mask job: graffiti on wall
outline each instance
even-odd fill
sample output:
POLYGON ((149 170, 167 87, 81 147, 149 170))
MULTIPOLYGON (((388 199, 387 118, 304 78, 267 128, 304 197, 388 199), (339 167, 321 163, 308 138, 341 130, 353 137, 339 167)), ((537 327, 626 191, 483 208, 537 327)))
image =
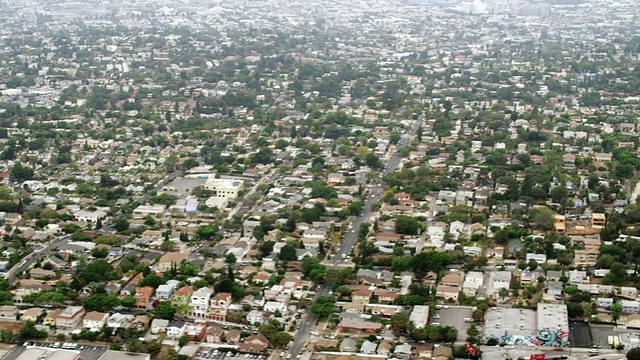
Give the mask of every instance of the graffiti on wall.
POLYGON ((541 346, 558 347, 563 347, 567 346, 568 338, 569 334, 566 332, 557 331, 552 329, 539 329, 535 336, 523 335, 515 335, 505 334, 499 337, 500 344, 511 345, 541 346))

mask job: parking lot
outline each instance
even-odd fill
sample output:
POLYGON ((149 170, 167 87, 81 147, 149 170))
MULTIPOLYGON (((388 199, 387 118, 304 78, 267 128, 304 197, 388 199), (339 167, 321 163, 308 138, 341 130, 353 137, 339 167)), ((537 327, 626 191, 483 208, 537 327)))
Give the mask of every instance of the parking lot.
POLYGON ((266 357, 263 355, 245 354, 221 351, 204 348, 198 349, 195 359, 200 359, 202 360, 207 359, 230 360, 266 360, 266 357))
POLYGON ((569 341, 571 346, 578 347, 589 347, 592 341, 591 331, 588 323, 581 321, 569 321, 569 325, 570 329, 569 334, 569 341))
POLYGON ((68 347, 67 349, 62 349, 62 345, 64 342, 59 343, 60 347, 57 348, 53 347, 56 343, 52 342, 34 342, 32 341, 23 343, 21 346, 17 346, 3 359, 8 360, 14 360, 28 348, 26 347, 36 347, 47 348, 53 351, 56 350, 64 350, 79 351, 83 360, 96 360, 100 358, 108 348, 105 346, 95 345, 75 344, 75 348, 68 347))
POLYGON ((467 337, 467 329, 470 324, 463 319, 467 318, 471 318, 472 316, 473 307, 459 306, 446 306, 446 308, 436 309, 432 312, 430 324, 438 324, 441 326, 454 326, 458 331, 457 341, 466 341, 467 337))

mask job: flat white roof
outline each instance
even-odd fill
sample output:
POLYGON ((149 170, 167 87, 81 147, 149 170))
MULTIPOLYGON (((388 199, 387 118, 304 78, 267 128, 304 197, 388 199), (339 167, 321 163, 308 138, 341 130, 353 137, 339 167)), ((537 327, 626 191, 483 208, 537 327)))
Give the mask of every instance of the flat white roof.
POLYGON ((497 308, 489 308, 485 313, 485 325, 484 336, 487 338, 499 338, 506 334, 510 335, 533 336, 536 334, 536 314, 533 310, 527 309, 505 308, 497 308))
POLYGON ((537 330, 546 329, 552 329, 561 332, 569 332, 568 317, 567 308, 565 304, 538 303, 537 310, 537 330))

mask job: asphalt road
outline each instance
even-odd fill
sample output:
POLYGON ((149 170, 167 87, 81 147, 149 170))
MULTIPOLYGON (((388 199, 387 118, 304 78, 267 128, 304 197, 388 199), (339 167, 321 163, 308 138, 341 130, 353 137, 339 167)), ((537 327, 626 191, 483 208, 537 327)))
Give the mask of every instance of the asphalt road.
POLYGON ((65 235, 47 243, 43 248, 36 249, 31 253, 25 256, 19 263, 15 265, 6 273, 5 277, 11 286, 17 279, 15 273, 28 270, 38 257, 48 254, 51 250, 61 245, 65 244, 69 242, 70 235, 65 235))
MULTIPOLYGON (((335 265, 345 261, 341 258, 344 253, 346 258, 350 255, 356 243, 360 224, 369 220, 372 213, 371 205, 379 200, 383 192, 383 186, 378 186, 376 181, 376 186, 371 188, 368 196, 365 202, 361 215, 356 217, 351 227, 351 231, 348 232, 342 241, 337 252, 331 262, 335 265)), ((311 333, 319 319, 318 315, 308 312, 302 320, 301 327, 296 333, 294 337, 293 343, 290 347, 287 355, 294 359, 302 352, 303 348, 308 341, 311 333)), ((424 120, 422 119, 416 121, 411 129, 406 135, 402 137, 396 147, 396 151, 389 158, 382 173, 383 176, 393 172, 400 164, 402 157, 397 150, 408 145, 417 133, 424 120)), ((318 297, 328 295, 332 288, 333 284, 329 283, 324 283, 319 286, 314 298, 314 302, 318 297)))

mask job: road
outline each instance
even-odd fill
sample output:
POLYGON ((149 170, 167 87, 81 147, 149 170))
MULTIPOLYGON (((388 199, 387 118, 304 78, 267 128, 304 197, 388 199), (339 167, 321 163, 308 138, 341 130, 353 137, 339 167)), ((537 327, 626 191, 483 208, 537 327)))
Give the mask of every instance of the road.
MULTIPOLYGON (((350 255, 357 241, 359 226, 370 219, 372 212, 371 205, 379 200, 383 193, 382 180, 379 180, 380 186, 377 182, 371 189, 363 207, 362 213, 356 217, 351 226, 351 230, 346 234, 331 262, 334 266, 345 261, 342 259, 343 253, 347 257, 350 255)), ((301 327, 296 333, 292 344, 287 352, 287 356, 295 359, 297 355, 301 353, 304 347, 308 342, 310 335, 319 319, 318 315, 307 312, 301 323, 301 327)), ((395 151, 386 162, 385 168, 382 172, 383 176, 395 171, 403 158, 397 150, 408 145, 417 133, 424 120, 420 119, 415 122, 414 125, 406 135, 401 138, 396 147, 395 151)), ((313 300, 314 302, 318 297, 328 295, 332 289, 333 283, 322 283, 318 288, 313 300)))
POLYGON ((66 235, 52 240, 39 249, 34 249, 34 251, 23 258, 19 263, 15 265, 6 273, 5 277, 11 286, 17 279, 15 274, 21 271, 25 271, 30 268, 32 264, 36 261, 36 259, 43 255, 49 254, 51 250, 61 245, 68 243, 71 235, 66 235))
POLYGON ((536 354, 545 353, 547 359, 557 358, 562 356, 566 356, 568 360, 621 360, 625 358, 625 352, 620 352, 615 350, 605 349, 600 349, 598 354, 592 354, 589 348, 566 348, 562 351, 555 351, 554 348, 542 347, 537 348, 528 346, 504 347, 498 347, 480 346, 484 358, 496 360, 523 358, 528 359, 531 354, 536 354))

